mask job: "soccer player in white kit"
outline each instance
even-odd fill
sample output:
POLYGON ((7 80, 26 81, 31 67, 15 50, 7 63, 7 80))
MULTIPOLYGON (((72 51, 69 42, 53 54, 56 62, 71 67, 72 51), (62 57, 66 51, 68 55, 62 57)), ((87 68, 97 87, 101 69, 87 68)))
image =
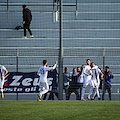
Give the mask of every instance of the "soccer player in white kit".
POLYGON ((57 65, 57 61, 56 61, 54 66, 52 67, 47 67, 47 60, 43 60, 43 67, 42 65, 38 71, 38 75, 40 76, 39 80, 40 84, 40 93, 38 95, 38 99, 39 97, 38 101, 42 101, 41 100, 42 95, 48 92, 49 90, 49 86, 47 80, 48 71, 55 69, 57 65))
POLYGON ((0 87, 1 97, 3 100, 4 96, 3 91, 4 79, 5 76, 8 72, 6 68, 2 65, 0 65, 0 87))
MULTIPOLYGON (((95 93, 94 91, 93 97, 95 97, 96 93, 99 101, 100 99, 99 90, 98 90, 100 82, 99 78, 99 74, 102 74, 101 70, 97 67, 99 66, 96 66, 92 61, 91 65, 91 69, 93 74, 92 73, 91 82, 91 87, 89 91, 89 93, 87 97, 88 100, 92 100, 90 98, 90 96, 93 92, 94 87, 95 89, 95 93)), ((93 99, 93 98, 92 97, 92 99, 93 99)))
POLYGON ((84 96, 86 87, 90 84, 92 72, 91 71, 91 65, 90 67, 91 62, 90 59, 87 59, 86 61, 87 65, 85 65, 82 72, 83 76, 83 81, 84 79, 83 84, 82 92, 81 99, 83 101, 85 101, 84 96))

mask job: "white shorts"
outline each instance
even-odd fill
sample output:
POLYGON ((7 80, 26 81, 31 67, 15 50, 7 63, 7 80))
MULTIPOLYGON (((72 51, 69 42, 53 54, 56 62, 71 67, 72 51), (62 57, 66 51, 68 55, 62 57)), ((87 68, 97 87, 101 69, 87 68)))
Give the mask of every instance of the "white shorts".
POLYGON ((40 90, 48 89, 47 90, 49 89, 49 86, 47 82, 40 82, 40 90))
POLYGON ((3 88, 4 83, 4 79, 0 79, 0 88, 3 88))
POLYGON ((96 80, 91 80, 91 86, 93 87, 98 86, 98 84, 96 80))
POLYGON ((87 87, 89 84, 91 87, 91 80, 85 80, 83 84, 83 87, 87 87))

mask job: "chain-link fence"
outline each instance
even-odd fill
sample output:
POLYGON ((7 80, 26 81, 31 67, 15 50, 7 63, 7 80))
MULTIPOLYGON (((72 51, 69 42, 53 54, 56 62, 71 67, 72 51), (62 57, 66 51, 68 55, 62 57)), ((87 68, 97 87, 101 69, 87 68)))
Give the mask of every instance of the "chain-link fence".
MULTIPOLYGON (((0 49, 0 64, 2 64, 7 68, 9 72, 36 72, 42 63, 42 59, 47 59, 49 66, 53 64, 55 60, 58 60, 59 56, 59 47, 60 41, 59 43, 60 33, 59 35, 60 27, 59 25, 60 21, 60 15, 59 17, 60 9, 60 0, 36 0, 32 1, 26 0, 18 0, 20 1, 12 0, 0 0, 0 17, 1 15, 0 24, 0 42, 1 40, 0 49), (14 28, 17 26, 22 26, 22 4, 26 4, 29 9, 31 10, 32 14, 32 19, 31 28, 34 38, 30 39, 27 32, 28 39, 22 39, 23 33, 23 29, 17 30, 14 28)), ((62 22, 63 26, 62 30, 63 36, 62 38, 63 42, 63 67, 68 67, 70 73, 74 67, 78 67, 85 63, 86 59, 89 58, 96 64, 100 67, 104 69, 106 65, 110 67, 110 69, 115 77, 112 81, 113 87, 112 92, 114 96, 114 100, 120 100, 120 96, 119 92, 120 86, 119 78, 120 74, 120 40, 120 8, 119 6, 120 2, 119 0, 100 0, 102 1, 94 0, 63 0, 63 11, 61 11, 63 16, 62 22)))

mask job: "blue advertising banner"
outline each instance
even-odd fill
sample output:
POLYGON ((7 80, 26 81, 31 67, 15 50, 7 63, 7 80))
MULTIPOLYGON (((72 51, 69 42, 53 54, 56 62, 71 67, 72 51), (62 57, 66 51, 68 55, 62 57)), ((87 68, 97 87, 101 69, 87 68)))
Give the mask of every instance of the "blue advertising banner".
MULTIPOLYGON (((4 88, 4 92, 7 93, 34 93, 39 92, 39 75, 38 77, 37 72, 26 73, 16 72, 12 72, 8 74, 5 79, 4 88)), ((57 73, 55 72, 49 72, 48 77, 48 82, 50 90, 54 89, 52 88, 56 86, 58 86, 53 83, 56 83, 57 79, 57 73)))

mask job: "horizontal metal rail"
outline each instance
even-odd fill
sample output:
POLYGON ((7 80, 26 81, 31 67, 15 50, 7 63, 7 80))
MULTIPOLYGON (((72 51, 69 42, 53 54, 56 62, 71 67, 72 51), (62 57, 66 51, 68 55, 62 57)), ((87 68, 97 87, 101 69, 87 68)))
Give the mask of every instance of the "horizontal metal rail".
MULTIPOLYGON (((12 50, 16 49, 17 51, 17 49, 21 50, 26 49, 24 50, 29 49, 30 50, 34 49, 38 50, 36 49, 40 50, 40 49, 44 50, 48 49, 52 49, 55 50, 60 48, 58 47, 0 47, 0 50, 12 50)), ((63 47, 63 49, 120 49, 120 47, 63 47)))
MULTIPOLYGON (((94 29, 63 29, 63 31, 73 31, 71 30, 78 31, 78 30, 81 31, 104 31, 102 30, 107 31, 120 31, 120 29, 96 29, 92 28, 94 29)), ((30 29, 34 31, 39 31, 37 30, 42 31, 47 31, 45 30, 54 31, 59 31, 59 27, 58 29, 30 29)), ((0 29, 0 31, 17 31, 14 29, 0 29)), ((23 29, 18 30, 21 31, 23 31, 23 29)))
MULTIPOLYGON (((53 6, 53 3, 9 3, 8 2, 8 6, 20 6, 24 4, 26 4, 28 6, 53 6)), ((63 6, 76 6, 76 3, 63 3, 63 6)), ((7 4, 7 3, 0 3, 0 6, 6 6, 7 4)), ((54 3, 54 5, 57 5, 57 3, 54 3)), ((58 6, 59 6, 59 5, 58 4, 58 6)))

